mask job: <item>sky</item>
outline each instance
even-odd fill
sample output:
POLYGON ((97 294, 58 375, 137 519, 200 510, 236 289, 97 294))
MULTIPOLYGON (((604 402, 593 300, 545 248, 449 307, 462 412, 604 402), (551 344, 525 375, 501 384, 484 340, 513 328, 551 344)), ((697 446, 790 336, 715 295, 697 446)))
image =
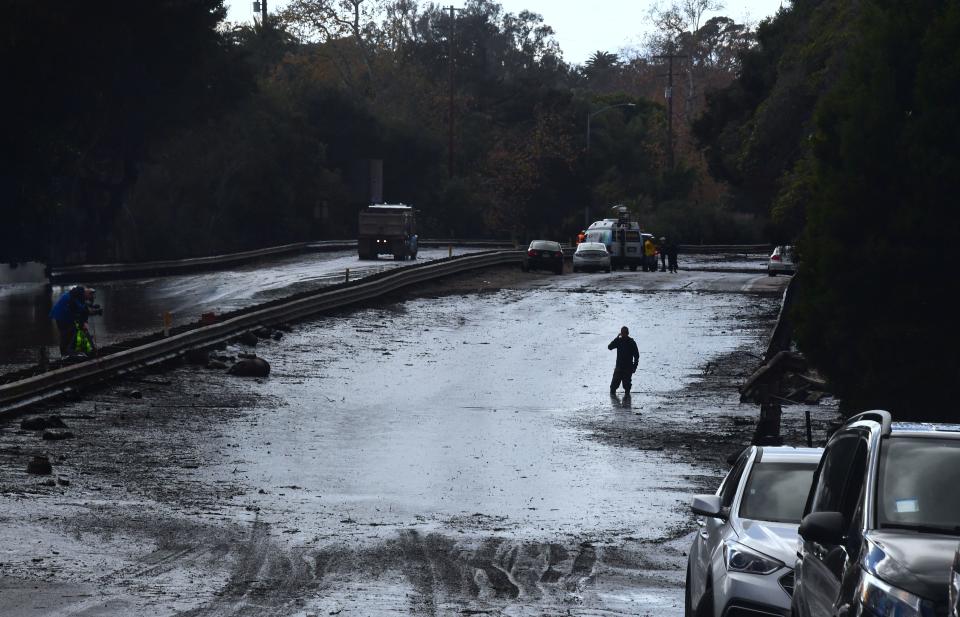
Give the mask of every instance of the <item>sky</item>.
MULTIPOLYGON (((625 47, 635 46, 642 42, 643 36, 649 29, 648 12, 654 0, 594 0, 590 3, 579 0, 498 0, 506 11, 514 13, 529 10, 543 15, 545 23, 553 27, 565 59, 570 63, 581 64, 596 51, 601 50, 615 53, 625 47)), ((782 0, 726 0, 724 9, 708 16, 725 15, 741 22, 747 21, 754 24, 775 13, 781 5, 782 0)), ((253 0, 226 0, 229 22, 247 22, 253 19, 253 0)), ((268 7, 271 12, 285 5, 287 0, 268 0, 268 7)), ((458 6, 463 4, 462 0, 443 0, 442 4, 458 6)))

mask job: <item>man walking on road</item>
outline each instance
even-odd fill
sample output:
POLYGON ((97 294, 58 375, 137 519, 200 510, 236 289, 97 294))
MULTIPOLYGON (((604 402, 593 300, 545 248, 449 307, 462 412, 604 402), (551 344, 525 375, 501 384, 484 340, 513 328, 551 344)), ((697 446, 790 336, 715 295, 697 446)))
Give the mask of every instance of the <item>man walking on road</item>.
POLYGON ((639 352, 636 342, 630 337, 628 328, 623 326, 619 334, 608 346, 609 350, 617 349, 617 361, 610 387, 611 394, 615 395, 622 381, 625 392, 625 396, 629 396, 631 390, 632 374, 636 371, 639 360, 639 352))

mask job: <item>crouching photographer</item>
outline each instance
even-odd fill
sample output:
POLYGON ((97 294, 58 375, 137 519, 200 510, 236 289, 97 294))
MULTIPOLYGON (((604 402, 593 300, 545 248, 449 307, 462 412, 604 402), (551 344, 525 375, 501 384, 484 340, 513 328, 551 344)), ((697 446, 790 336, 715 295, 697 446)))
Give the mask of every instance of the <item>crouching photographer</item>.
POLYGON ((93 340, 88 331, 87 323, 91 315, 103 315, 103 308, 95 302, 95 289, 78 285, 63 293, 50 312, 49 317, 56 322, 59 334, 59 345, 61 356, 65 358, 79 354, 89 356, 93 354, 95 350, 93 340))

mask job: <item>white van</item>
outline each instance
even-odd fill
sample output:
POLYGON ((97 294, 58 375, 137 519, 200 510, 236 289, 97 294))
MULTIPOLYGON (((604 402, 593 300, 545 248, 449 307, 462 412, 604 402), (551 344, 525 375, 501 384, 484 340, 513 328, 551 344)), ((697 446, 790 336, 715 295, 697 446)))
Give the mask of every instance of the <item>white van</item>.
POLYGON ((596 242, 604 244, 611 256, 611 265, 614 270, 628 266, 633 271, 643 264, 643 243, 644 237, 637 222, 631 221, 622 222, 617 219, 605 219, 591 224, 586 232, 585 242, 596 242))

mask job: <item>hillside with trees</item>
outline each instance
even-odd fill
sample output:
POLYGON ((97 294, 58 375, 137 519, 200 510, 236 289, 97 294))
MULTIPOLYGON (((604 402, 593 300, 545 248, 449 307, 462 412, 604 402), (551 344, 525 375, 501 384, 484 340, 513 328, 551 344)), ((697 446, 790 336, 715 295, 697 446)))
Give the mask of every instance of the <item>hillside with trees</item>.
POLYGON ((713 171, 728 184, 743 208, 771 209, 778 240, 798 243, 800 296, 795 313, 798 346, 824 372, 849 412, 877 407, 889 409, 902 419, 951 419, 955 417, 947 384, 960 375, 953 303, 956 277, 948 250, 960 230, 960 219, 955 204, 960 184, 960 66, 960 4, 955 2, 799 0, 757 30, 758 45, 742 55, 742 74, 732 85, 709 96, 708 109, 695 127, 713 171))
POLYGON ((723 17, 694 22, 675 6, 679 20, 663 19, 661 36, 628 57, 601 51, 582 67, 566 62, 549 25, 532 12, 510 13, 491 0, 470 0, 454 15, 437 5, 406 0, 296 0, 261 24, 227 24, 221 0, 159 1, 146 8, 109 0, 91 5, 61 7, 21 1, 0 28, 15 95, 3 102, 11 122, 0 178, 6 220, 1 247, 4 261, 39 259, 57 263, 156 259, 211 254, 310 239, 351 237, 358 208, 365 204, 369 161, 383 160, 384 200, 417 206, 423 235, 517 239, 545 236, 567 239, 614 204, 630 205, 647 228, 693 242, 761 241, 765 215, 733 209, 724 186, 712 180, 688 130, 708 87, 728 84, 737 74, 737 53, 751 42, 750 30, 723 17), (675 66, 674 164, 670 166, 664 93, 665 49, 692 58, 675 66), (451 109, 453 124, 453 158, 449 160, 451 109), (587 115, 592 115, 589 149, 586 138, 587 115))

